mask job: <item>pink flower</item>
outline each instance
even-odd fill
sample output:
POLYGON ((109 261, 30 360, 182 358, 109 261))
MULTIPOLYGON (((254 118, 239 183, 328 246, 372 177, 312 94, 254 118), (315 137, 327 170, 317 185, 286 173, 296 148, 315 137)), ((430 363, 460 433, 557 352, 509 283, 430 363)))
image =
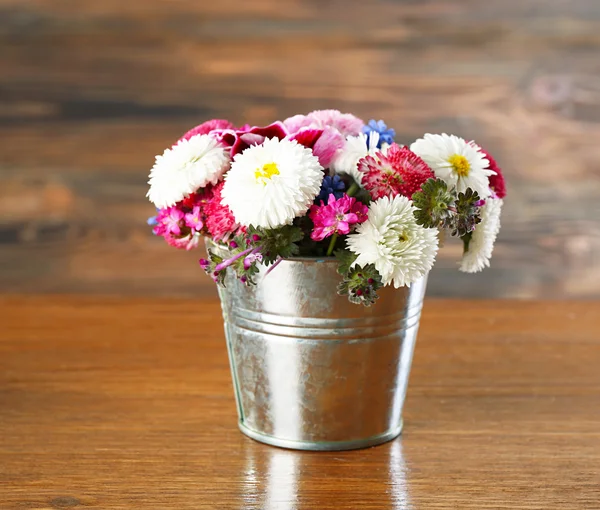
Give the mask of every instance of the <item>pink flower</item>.
POLYGON ((301 145, 307 148, 312 149, 319 140, 324 131, 321 129, 307 127, 301 129, 297 132, 289 136, 290 139, 297 141, 301 145))
POLYGON ((169 245, 179 249, 183 249, 190 250, 197 248, 200 240, 200 235, 197 233, 191 233, 187 235, 182 237, 165 236, 164 238, 169 245))
POLYGON ((185 218, 184 216, 186 226, 190 228, 193 231, 200 232, 204 226, 204 222, 202 218, 202 210, 200 205, 195 205, 191 212, 185 214, 185 218))
POLYGON ((362 184, 371 194, 372 198, 376 200, 385 196, 393 197, 399 194, 411 198, 414 193, 419 190, 425 181, 430 178, 434 178, 434 174, 427 164, 418 156, 406 147, 401 147, 395 143, 390 145, 386 153, 378 152, 373 156, 369 155, 359 160, 358 169, 363 174, 362 184))
POLYGON ((235 128, 233 124, 228 121, 224 119, 212 119, 201 124, 195 127, 187 132, 182 136, 180 140, 187 140, 196 135, 203 134, 208 134, 212 131, 219 130, 234 130, 235 128))
POLYGON ((314 155, 319 159, 319 163, 325 168, 329 167, 337 151, 344 146, 345 140, 343 136, 335 129, 330 127, 326 127, 322 129, 313 127, 304 127, 295 133, 288 136, 289 139, 295 140, 300 144, 308 148, 312 149, 314 155))
POLYGON ((178 204, 166 209, 159 210, 156 217, 156 225, 153 230, 154 234, 162 236, 169 245, 181 249, 189 250, 198 246, 200 236, 198 233, 202 228, 202 224, 195 223, 197 231, 188 224, 188 216, 194 212, 199 216, 199 205, 193 208, 198 210, 188 214, 183 211, 190 210, 183 206, 183 202, 179 202, 178 204))
POLYGON ((156 225, 153 230, 154 234, 163 236, 170 235, 180 236, 182 233, 182 229, 184 217, 184 213, 175 206, 173 206, 168 208, 159 210, 156 217, 156 225))
POLYGON ((205 227, 205 221, 203 209, 204 205, 207 201, 207 196, 206 189, 204 189, 192 194, 173 206, 168 208, 159 210, 155 219, 155 226, 153 230, 154 234, 162 236, 169 245, 181 249, 190 250, 198 246, 201 233, 206 232, 205 227))
POLYGON ((206 202, 203 208, 205 216, 205 225, 214 240, 220 241, 237 234, 240 230, 240 226, 237 223, 229 207, 221 203, 222 197, 222 189, 224 185, 224 180, 212 188, 208 193, 206 202))
POLYGON ((253 145, 262 144, 266 138, 274 138, 283 139, 288 135, 288 131, 280 121, 277 121, 265 127, 255 127, 244 126, 238 130, 226 130, 220 133, 220 138, 224 144, 231 146, 231 155, 232 157, 253 145))
POLYGON ((306 137, 305 132, 309 131, 321 130, 322 134, 315 140, 311 146, 302 144, 312 149, 314 154, 318 157, 321 165, 326 169, 330 166, 338 150, 344 147, 346 136, 360 134, 365 122, 351 114, 343 114, 337 110, 318 110, 305 115, 296 115, 285 120, 284 124, 288 131, 292 134, 291 138, 306 137))
POLYGON ((351 135, 355 136, 361 133, 364 125, 363 121, 351 114, 344 114, 337 110, 317 110, 305 115, 296 115, 285 120, 284 125, 290 133, 297 133, 301 128, 309 127, 323 129, 330 127, 338 131, 344 137, 351 135))
POLYGON ((325 168, 329 168, 335 156, 340 149, 344 147, 345 143, 345 139, 343 135, 333 127, 326 127, 321 135, 314 145, 313 150, 314 155, 318 157, 320 164, 325 168))
POLYGON ((314 228, 311 234, 311 239, 315 241, 320 241, 335 234, 344 235, 349 233, 352 225, 366 221, 368 212, 368 206, 345 194, 337 201, 334 195, 330 193, 327 205, 322 202, 320 206, 314 205, 310 208, 309 216, 314 224, 314 228))
POLYGON ((221 192, 225 182, 222 181, 215 186, 209 185, 167 209, 159 210, 156 217, 156 224, 153 230, 154 234, 163 236, 169 245, 179 248, 191 249, 197 247, 199 240, 199 234, 209 235, 216 241, 224 240, 244 230, 237 224, 228 207, 221 204, 222 197, 221 192))

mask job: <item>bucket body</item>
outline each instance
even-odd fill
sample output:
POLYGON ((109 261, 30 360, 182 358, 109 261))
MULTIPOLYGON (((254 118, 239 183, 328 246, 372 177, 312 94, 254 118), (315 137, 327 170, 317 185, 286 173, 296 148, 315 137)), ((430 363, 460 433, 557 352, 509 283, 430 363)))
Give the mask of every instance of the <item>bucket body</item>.
POLYGON ((367 447, 388 441, 399 435, 402 429, 402 413, 426 284, 426 277, 407 288, 386 287, 379 290, 380 298, 370 307, 350 303, 345 296, 339 296, 336 291, 341 278, 336 272, 337 262, 331 259, 296 258, 283 261, 267 275, 263 266, 256 278, 257 286, 246 287, 229 270, 223 287, 219 288, 240 430, 255 440, 280 447, 305 450, 341 450, 367 447))

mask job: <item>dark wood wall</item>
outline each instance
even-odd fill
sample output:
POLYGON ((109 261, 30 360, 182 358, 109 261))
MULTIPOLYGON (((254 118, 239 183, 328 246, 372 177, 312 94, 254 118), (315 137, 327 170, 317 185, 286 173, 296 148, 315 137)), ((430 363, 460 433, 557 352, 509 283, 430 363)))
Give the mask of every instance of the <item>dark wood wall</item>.
POLYGON ((492 268, 477 276, 457 273, 458 245, 445 248, 429 284, 432 296, 600 297, 600 0, 415 0, 394 1, 261 0, 0 0, 0 290, 11 292, 67 292, 170 295, 215 293, 197 265, 198 254, 177 252, 151 236, 144 220, 154 211, 145 198, 147 174, 154 157, 189 127, 211 117, 226 117, 237 123, 261 124, 299 112, 331 107, 385 120, 397 129, 400 141, 410 141, 427 131, 453 133, 477 140, 495 154, 507 173, 510 194, 492 268))

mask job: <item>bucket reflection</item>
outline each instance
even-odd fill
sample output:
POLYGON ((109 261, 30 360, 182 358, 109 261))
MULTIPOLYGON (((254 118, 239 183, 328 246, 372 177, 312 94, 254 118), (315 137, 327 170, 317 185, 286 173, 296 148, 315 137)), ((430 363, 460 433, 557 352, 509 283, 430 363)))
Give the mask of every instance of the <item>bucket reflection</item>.
POLYGON ((408 474, 405 460, 402 449, 402 443, 399 439, 390 443, 388 471, 389 475, 389 482, 391 486, 390 492, 392 497, 391 506, 394 510, 408 510, 413 508, 410 501, 408 486, 408 474))
POLYGON ((298 482, 299 478, 298 467, 302 456, 297 452, 269 447, 263 447, 253 443, 246 448, 246 465, 244 485, 244 496, 245 508, 259 508, 263 510, 294 510, 298 508, 298 482))
POLYGON ((382 508, 397 510, 409 510, 414 508, 410 501, 408 471, 400 439, 373 449, 344 453, 308 453, 263 446, 249 441, 245 447, 246 464, 243 487, 244 508, 267 510, 285 510, 314 509, 321 505, 333 508, 338 504, 356 504, 359 508, 361 501, 379 501, 382 508), (331 492, 323 491, 322 480, 326 480, 331 492), (363 481, 357 482, 357 476, 363 481), (385 469, 380 469, 383 462, 385 469), (362 466, 358 473, 357 466, 362 466))

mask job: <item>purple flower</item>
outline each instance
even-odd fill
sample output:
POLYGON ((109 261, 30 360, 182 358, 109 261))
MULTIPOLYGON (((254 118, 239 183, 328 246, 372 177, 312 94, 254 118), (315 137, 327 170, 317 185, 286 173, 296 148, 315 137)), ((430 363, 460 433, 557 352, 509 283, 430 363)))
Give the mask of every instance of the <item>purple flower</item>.
POLYGON ((345 189, 345 185, 343 181, 338 174, 331 176, 326 176, 323 181, 320 192, 315 201, 316 205, 320 202, 328 203, 329 197, 331 194, 337 199, 341 198, 345 189))
POLYGON ((252 251, 249 255, 248 255, 244 258, 243 265, 243 266, 246 271, 250 269, 250 268, 254 262, 261 262, 263 257, 261 253, 252 251))
POLYGON ((368 124, 362 128, 363 133, 367 135, 367 146, 369 146, 370 137, 372 132, 377 132, 379 135, 379 141, 377 147, 381 148, 383 143, 390 144, 394 143, 394 138, 396 134, 394 129, 390 128, 389 129, 383 120, 376 121, 372 119, 368 124))

